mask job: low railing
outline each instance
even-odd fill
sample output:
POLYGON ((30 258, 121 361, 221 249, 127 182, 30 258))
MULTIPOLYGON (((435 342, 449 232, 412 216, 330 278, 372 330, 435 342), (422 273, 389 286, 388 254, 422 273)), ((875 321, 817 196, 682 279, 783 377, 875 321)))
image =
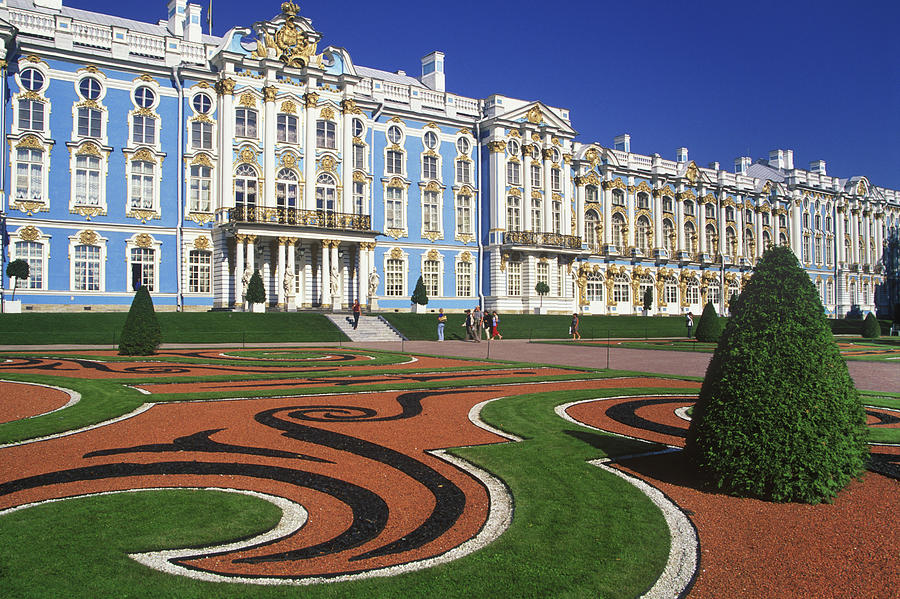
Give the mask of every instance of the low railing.
POLYGON ((505 244, 512 244, 538 246, 556 247, 570 249, 581 249, 582 245, 582 238, 577 236, 573 236, 547 232, 515 231, 506 231, 503 238, 505 244))
POLYGON ((307 210, 292 208, 253 207, 242 207, 238 206, 227 210, 227 222, 232 223, 258 223, 340 230, 371 231, 371 215, 350 214, 318 210, 307 210))

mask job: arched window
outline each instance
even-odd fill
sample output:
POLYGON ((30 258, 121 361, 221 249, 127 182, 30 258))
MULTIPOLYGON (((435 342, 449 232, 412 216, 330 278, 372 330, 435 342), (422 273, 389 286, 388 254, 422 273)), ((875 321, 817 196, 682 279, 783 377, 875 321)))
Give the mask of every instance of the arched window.
POLYGON ((624 251, 626 244, 626 237, 625 233, 626 223, 625 219, 620 212, 613 215, 611 224, 612 242, 620 252, 624 251))
POLYGON ((276 190, 276 197, 277 207, 280 209, 288 208, 293 209, 298 206, 298 176, 293 170, 287 169, 282 169, 277 173, 276 190))
POLYGON ((587 277, 585 293, 586 297, 585 298, 587 302, 598 301, 602 301, 603 297, 603 279, 600 273, 590 273, 587 277))
POLYGON ((729 206, 725 208, 725 214, 727 222, 728 221, 734 221, 735 217, 735 212, 733 207, 729 206))
POLYGON ((619 189, 614 189, 612 192, 612 205, 617 206, 625 206, 625 195, 623 191, 619 189))
POLYGON ((155 164, 147 161, 133 161, 131 164, 131 183, 130 204, 132 208, 151 209, 154 207, 154 195, 155 164))
POLYGON ((614 275, 613 284, 613 302, 630 302, 630 289, 631 289, 627 275, 620 273, 614 275))
POLYGON ((670 254, 670 258, 676 251, 676 246, 677 238, 673 222, 668 218, 663 220, 663 244, 670 254))
POLYGON ((699 283, 697 279, 693 278, 687 280, 685 287, 685 299, 687 303, 692 305, 700 303, 699 283))
POLYGON ((709 253, 718 253, 718 235, 715 226, 711 224, 707 224, 705 228, 706 242, 706 251, 709 253))
POLYGON ((637 220, 635 232, 635 245, 646 255, 650 253, 651 247, 652 231, 649 219, 644 216, 642 216, 637 220))
POLYGON ((584 223, 585 242, 588 248, 593 250, 599 246, 599 237, 598 230, 600 222, 599 216, 594 210, 590 210, 585 214, 584 223))
POLYGON ((678 299, 677 290, 678 290, 677 281, 673 276, 665 277, 663 289, 664 297, 664 302, 671 304, 677 303, 678 299))
POLYGON ((716 208, 714 204, 708 203, 705 207, 705 215, 707 219, 716 219, 716 208))
POLYGON ((599 201, 598 188, 593 185, 588 185, 585 189, 585 201, 588 202, 595 203, 599 201))
POLYGON ((754 249, 750 248, 755 246, 753 242, 754 240, 752 229, 748 228, 745 231, 743 241, 743 253, 745 257, 753 257, 754 253, 754 249))
POLYGON ((710 281, 707 285, 707 301, 712 302, 714 306, 718 308, 721 302, 721 288, 720 284, 718 280, 713 280, 715 281, 710 281))
POLYGON ((332 176, 326 173, 323 173, 317 176, 316 185, 316 209, 331 212, 335 211, 335 182, 332 176))
POLYGON ((762 239, 763 243, 763 248, 768 248, 772 246, 772 242, 771 237, 768 231, 763 231, 763 235, 762 239))
POLYGON ((642 303, 648 289, 653 290, 654 285, 654 281, 650 275, 645 274, 640 276, 639 283, 639 297, 642 303))
POLYGON ((257 202, 257 190, 258 184, 256 171, 248 164, 242 164, 237 167, 235 174, 234 186, 235 193, 235 206, 239 211, 245 211, 247 220, 255 220, 255 210, 257 202))
POLYGON ((857 285, 855 280, 850 282, 850 291, 851 305, 859 305, 859 300, 857 292, 857 285))
POLYGON ((698 249, 698 241, 696 231, 692 222, 687 222, 684 224, 685 246, 687 251, 692 254, 696 253, 698 249))
POLYGON ((688 200, 684 202, 684 214, 687 216, 694 216, 695 214, 694 209, 694 205, 693 201, 688 200))
POLYGON ((731 227, 726 227, 726 253, 736 259, 738 249, 737 244, 736 231, 731 227))

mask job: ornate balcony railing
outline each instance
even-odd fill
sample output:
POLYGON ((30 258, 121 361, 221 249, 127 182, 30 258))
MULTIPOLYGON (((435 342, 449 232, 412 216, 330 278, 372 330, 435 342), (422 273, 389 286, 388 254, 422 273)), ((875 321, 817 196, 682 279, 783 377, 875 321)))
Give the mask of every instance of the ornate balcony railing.
POLYGON ((582 245, 582 239, 581 237, 545 232, 519 231, 508 231, 504 233, 503 242, 509 244, 555 247, 569 249, 581 249, 582 245))
POLYGON ((318 210, 307 210, 292 208, 252 207, 239 207, 227 209, 227 223, 250 223, 273 224, 338 230, 371 231, 371 215, 350 214, 318 210))

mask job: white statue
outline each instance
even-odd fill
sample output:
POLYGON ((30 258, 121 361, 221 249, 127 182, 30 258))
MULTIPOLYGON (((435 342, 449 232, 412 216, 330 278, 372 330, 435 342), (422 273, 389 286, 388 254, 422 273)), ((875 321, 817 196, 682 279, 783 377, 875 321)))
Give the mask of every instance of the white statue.
POLYGON ((287 269, 284 276, 283 285, 286 298, 291 298, 294 294, 294 285, 295 277, 294 273, 287 269))
POLYGON ((244 271, 241 279, 242 283, 242 295, 246 295, 249 283, 253 273, 251 267, 247 266, 244 271))
POLYGON ((340 278, 338 269, 333 265, 331 269, 330 280, 330 288, 332 297, 336 297, 339 292, 340 282, 340 278))
POLYGON ((378 274, 375 270, 372 270, 369 276, 368 283, 368 293, 371 298, 375 296, 380 282, 380 278, 378 274))

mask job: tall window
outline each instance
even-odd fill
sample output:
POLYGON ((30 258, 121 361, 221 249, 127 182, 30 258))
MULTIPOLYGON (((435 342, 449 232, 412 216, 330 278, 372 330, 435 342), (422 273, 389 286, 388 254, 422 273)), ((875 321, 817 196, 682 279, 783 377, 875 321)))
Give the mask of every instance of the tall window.
POLYGON ((316 132, 317 148, 336 149, 336 128, 333 122, 325 120, 318 120, 316 126, 316 132))
POLYGON ((507 162, 507 184, 513 186, 519 186, 521 183, 521 179, 520 175, 521 171, 520 164, 516 162, 507 162))
POLYGON ((43 244, 31 241, 17 241, 15 244, 15 259, 20 259, 26 261, 29 266, 29 277, 24 281, 17 281, 17 286, 29 289, 43 289, 43 244))
POLYGON ((612 242, 620 252, 623 251, 626 245, 626 240, 625 231, 626 223, 624 218, 619 212, 613 215, 611 224, 612 242))
POLYGON ((712 281, 708 283, 707 290, 707 300, 715 306, 719 306, 721 301, 721 287, 718 281, 712 281))
POLYGON ((542 186, 542 167, 538 164, 532 164, 530 168, 531 178, 531 184, 533 188, 537 189, 542 186))
POLYGON ((456 160, 456 176, 458 184, 467 184, 471 183, 471 171, 470 162, 467 160, 456 160))
POLYGON ((235 196, 235 205, 239 210, 245 208, 249 211, 255 209, 257 201, 257 180, 255 171, 249 164, 242 164, 236 169, 234 182, 235 196))
POLYGON ((353 182, 353 213, 361 215, 365 212, 364 208, 366 200, 365 185, 363 182, 353 182))
POLYGON ((539 198, 533 198, 531 201, 531 213, 532 225, 531 230, 537 232, 543 232, 543 222, 542 218, 543 214, 542 200, 539 198))
POLYGON ((553 232, 557 234, 562 234, 562 202, 558 201, 552 201, 551 208, 553 224, 553 232))
POLYGON ((84 155, 80 155, 76 157, 75 188, 75 203, 79 205, 86 205, 95 206, 100 204, 100 158, 94 156, 84 155))
POLYGON ((670 213, 674 212, 674 199, 670 196, 663 196, 662 205, 664 212, 668 212, 670 213))
POLYGON ((664 286, 664 301, 667 303, 675 303, 678 301, 677 294, 677 286, 676 279, 670 276, 665 279, 664 286))
POLYGON ((735 230, 730 227, 726 228, 726 244, 725 251, 729 256, 736 257, 737 255, 737 242, 735 230))
POLYGON ((434 191, 425 191, 423 195, 423 204, 422 208, 423 228, 425 232, 433 232, 440 231, 440 219, 439 194, 434 191))
POLYGON ((613 302, 626 302, 630 301, 630 284, 627 275, 620 273, 615 275, 614 274, 613 285, 613 302))
POLYGON ((536 262, 536 282, 540 283, 544 283, 550 286, 549 273, 549 264, 546 262, 536 262))
POLYGON ((692 223, 687 221, 684 225, 684 233, 687 251, 692 254, 695 254, 698 250, 698 241, 696 231, 692 223))
POLYGON ((133 275, 139 272, 139 279, 133 282, 145 287, 150 291, 155 291, 155 250, 151 248, 144 248, 136 247, 130 249, 130 260, 132 267, 131 271, 133 275))
POLYGON ((388 150, 386 153, 386 158, 385 169, 387 174, 395 174, 399 175, 402 174, 402 159, 403 155, 402 152, 394 150, 388 150))
POLYGON ((359 170, 366 170, 365 159, 365 146, 359 145, 353 145, 353 163, 354 169, 359 170))
POLYGON ((585 242, 588 248, 591 249, 598 247, 599 243, 598 229, 599 227, 599 216, 594 210, 590 210, 585 214, 584 221, 584 226, 585 242))
POLYGON ((591 203, 595 203, 599 201, 599 195, 598 188, 593 185, 588 185, 585 189, 585 201, 591 203))
POLYGON ((461 194, 457 196, 456 211, 456 225, 458 234, 469 234, 472 230, 472 196, 465 194, 461 194))
POLYGON ((155 164, 147 161, 133 161, 131 165, 131 195, 130 204, 132 208, 151 209, 154 207, 154 178, 155 164))
POLYGON ((132 120, 133 128, 133 140, 135 144, 145 144, 152 145, 156 143, 156 122, 154 118, 149 116, 134 115, 132 120))
POLYGON ((43 152, 39 150, 21 148, 16 150, 16 179, 15 198, 22 200, 41 200, 43 192, 43 152))
POLYGON ((648 209, 649 211, 650 205, 650 196, 645 192, 641 192, 637 194, 637 205, 638 209, 648 209))
POLYGON ((386 200, 385 213, 385 224, 387 228, 400 229, 404 228, 402 189, 395 187, 389 187, 386 191, 385 202, 386 200))
POLYGON ((645 217, 641 216, 636 223, 635 238, 635 245, 645 254, 650 254, 652 233, 649 220, 645 217))
POLYGON ((561 191, 562 187, 561 178, 561 170, 557 168, 551 168, 551 183, 553 191, 561 191))
POLYGON ((708 219, 716 219, 716 208, 714 204, 710 203, 705 205, 705 217, 708 219))
POLYGON ((694 216, 695 212, 694 207, 694 203, 691 201, 684 201, 684 214, 687 216, 694 216))
POLYGON ((237 108, 235 111, 235 137, 253 138, 257 138, 257 111, 249 108, 237 108))
POLYGON ((194 149, 212 149, 212 133, 213 127, 212 123, 197 121, 191 122, 191 144, 194 149))
POLYGON ((826 284, 826 300, 828 304, 833 304, 835 300, 834 299, 834 285, 832 280, 828 280, 826 284))
POLYGON ((834 242, 833 238, 829 237, 825 239, 825 264, 830 267, 833 263, 834 247, 834 242))
POLYGON ((316 206, 317 210, 321 210, 333 212, 335 209, 335 192, 336 194, 335 182, 332 176, 326 173, 322 173, 317 177, 316 188, 316 206))
POLYGON ((602 301, 603 297, 603 281, 599 273, 592 273, 587 276, 586 287, 585 291, 586 295, 585 299, 589 302, 598 301, 602 301))
POLYGON ((511 296, 520 296, 522 293, 522 263, 518 261, 512 261, 507 264, 507 293, 511 296))
POLYGON ((653 289, 653 280, 650 275, 641 275, 639 281, 639 298, 643 299, 648 289, 653 289))
POLYGON ((456 292, 458 297, 472 297, 472 266, 471 262, 458 262, 456 265, 456 292))
POLYGON ((521 199, 517 196, 507 196, 507 231, 521 231, 521 199))
POLYGON ((625 206, 625 195, 623 191, 619 189, 614 189, 612 192, 612 206, 625 206))
POLYGON ((708 224, 705 229, 706 239, 706 251, 709 252, 714 253, 718 252, 718 237, 717 232, 715 228, 712 224, 708 224))
POLYGON ((188 291, 191 293, 209 293, 211 290, 211 251, 191 250, 189 253, 189 280, 188 291))
POLYGON ((20 99, 18 103, 18 124, 20 129, 27 130, 44 131, 44 106, 42 102, 38 100, 26 99, 20 99))
POLYGON ((426 291, 426 294, 430 297, 439 297, 439 262, 434 260, 426 260, 423 264, 422 276, 426 291))
POLYGON ((668 251, 671 257, 676 251, 676 243, 677 239, 674 226, 671 220, 667 219, 663 219, 663 245, 668 251))
POLYGON ((686 299, 687 303, 692 304, 700 304, 700 299, 699 284, 696 279, 691 279, 687 281, 685 288, 686 299))
POLYGON ((101 272, 100 247, 91 245, 77 245, 74 249, 74 290, 79 291, 100 291, 101 272))
POLYGON ((277 141, 283 143, 298 143, 298 120, 295 115, 285 114, 278 114, 276 127, 277 135, 277 141))
POLYGON ((211 212, 211 189, 212 177, 210 168, 202 165, 192 165, 190 171, 190 180, 189 203, 191 212, 211 212))
POLYGON ((425 156, 423 159, 423 168, 422 179, 429 180, 438 179, 438 161, 437 157, 431 156, 425 156))
POLYGON ((390 296, 403 296, 404 268, 403 260, 397 259, 389 259, 386 261, 385 276, 385 295, 390 296))
POLYGON ((293 170, 287 169, 282 169, 277 173, 276 190, 276 201, 277 207, 283 209, 288 208, 292 209, 298 207, 298 199, 299 191, 297 174, 293 170))
POLYGON ((78 126, 77 130, 80 137, 86 137, 99 138, 101 135, 101 120, 102 114, 100 110, 89 108, 79 108, 77 115, 78 126))

